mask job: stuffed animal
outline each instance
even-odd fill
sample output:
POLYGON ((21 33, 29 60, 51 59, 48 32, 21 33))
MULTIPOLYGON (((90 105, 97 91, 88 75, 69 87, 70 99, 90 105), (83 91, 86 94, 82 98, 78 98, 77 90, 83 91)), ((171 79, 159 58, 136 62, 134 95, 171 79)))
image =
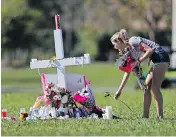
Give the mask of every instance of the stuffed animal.
POLYGON ((28 113, 26 112, 22 112, 19 118, 19 120, 26 120, 26 117, 28 117, 28 113))

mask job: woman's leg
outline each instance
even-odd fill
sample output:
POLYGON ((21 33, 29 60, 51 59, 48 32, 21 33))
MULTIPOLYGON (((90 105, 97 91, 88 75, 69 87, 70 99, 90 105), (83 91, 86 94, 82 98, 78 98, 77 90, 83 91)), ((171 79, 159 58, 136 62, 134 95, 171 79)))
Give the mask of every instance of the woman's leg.
POLYGON ((153 68, 153 72, 152 87, 152 92, 153 92, 156 104, 157 112, 157 117, 159 118, 163 118, 163 100, 162 93, 160 91, 161 85, 165 75, 165 71, 166 72, 168 68, 168 64, 164 63, 163 64, 155 65, 153 68))
POLYGON ((151 103, 151 90, 152 80, 153 74, 151 70, 151 68, 147 76, 145 83, 147 87, 147 90, 144 94, 144 100, 143 98, 144 102, 144 105, 143 116, 141 117, 146 118, 150 117, 149 116, 149 111, 151 103))

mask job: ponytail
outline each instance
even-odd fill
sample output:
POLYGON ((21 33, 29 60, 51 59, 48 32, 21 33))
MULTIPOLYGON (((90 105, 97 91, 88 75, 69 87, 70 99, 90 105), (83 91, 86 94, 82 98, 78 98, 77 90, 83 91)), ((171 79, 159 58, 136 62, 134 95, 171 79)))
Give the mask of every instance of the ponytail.
POLYGON ((129 37, 127 31, 125 29, 121 29, 120 31, 115 33, 111 38, 112 39, 110 39, 113 45, 115 43, 115 39, 117 39, 121 40, 124 44, 128 44, 129 40, 129 37))

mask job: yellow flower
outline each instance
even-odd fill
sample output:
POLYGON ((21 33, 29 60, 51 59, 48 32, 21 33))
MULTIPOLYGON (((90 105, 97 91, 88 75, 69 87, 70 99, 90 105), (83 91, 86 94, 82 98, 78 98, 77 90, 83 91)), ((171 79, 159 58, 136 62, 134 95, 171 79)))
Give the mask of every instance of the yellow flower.
POLYGON ((50 57, 50 62, 52 62, 56 60, 56 57, 54 55, 51 59, 50 57))

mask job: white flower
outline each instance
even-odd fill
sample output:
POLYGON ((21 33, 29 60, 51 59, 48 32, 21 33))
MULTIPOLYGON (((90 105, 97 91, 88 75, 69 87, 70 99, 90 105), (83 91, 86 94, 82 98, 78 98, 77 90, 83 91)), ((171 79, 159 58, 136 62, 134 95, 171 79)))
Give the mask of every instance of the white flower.
POLYGON ((45 90, 48 90, 48 85, 46 85, 45 88, 45 90))
POLYGON ((57 88, 57 91, 55 91, 59 93, 63 91, 62 90, 61 88, 57 88))
POLYGON ((58 95, 58 100, 61 100, 62 99, 61 95, 58 95))
POLYGON ((54 100, 58 100, 59 96, 57 95, 56 94, 53 98, 54 100))
POLYGON ((48 93, 50 96, 51 92, 51 89, 48 89, 48 93))
POLYGON ((84 96, 89 97, 89 93, 84 93, 84 96))
POLYGON ((66 95, 65 94, 62 98, 61 102, 64 104, 68 102, 68 96, 66 95))
POLYGON ((85 93, 81 93, 78 95, 82 96, 85 96, 85 93))
POLYGON ((53 91, 57 91, 57 89, 54 85, 53 87, 51 87, 52 92, 53 91))

